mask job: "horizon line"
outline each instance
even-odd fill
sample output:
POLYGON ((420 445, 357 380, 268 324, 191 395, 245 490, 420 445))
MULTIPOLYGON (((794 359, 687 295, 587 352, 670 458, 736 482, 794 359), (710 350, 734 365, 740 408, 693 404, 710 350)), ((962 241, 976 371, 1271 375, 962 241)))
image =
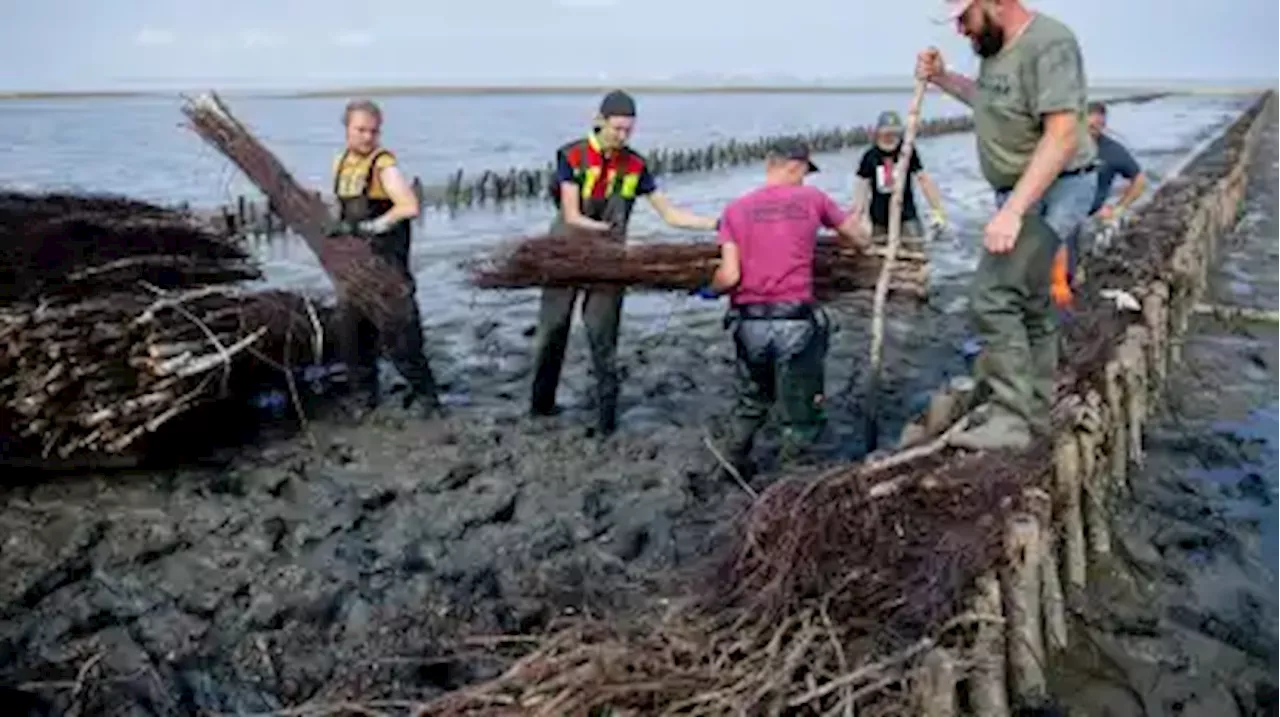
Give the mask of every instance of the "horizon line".
MULTIPOLYGON (((229 88, 213 91, 232 96, 248 96, 272 99, 298 99, 352 96, 472 95, 585 94, 604 92, 621 87, 632 92, 654 94, 864 94, 910 92, 913 85, 906 80, 900 83, 870 81, 863 83, 838 82, 790 83, 767 82, 751 83, 665 83, 649 81, 634 83, 563 83, 421 84, 355 85, 308 89, 259 88, 229 88)), ((1234 94, 1275 89, 1280 81, 1242 78, 1237 81, 1158 79, 1106 80, 1090 86, 1091 91, 1135 90, 1144 91, 1172 91, 1195 94, 1234 94)), ((43 90, 0 90, 0 100, 123 98, 194 94, 210 90, 173 87, 149 89, 43 90)), ((932 87, 928 91, 940 91, 932 87)))

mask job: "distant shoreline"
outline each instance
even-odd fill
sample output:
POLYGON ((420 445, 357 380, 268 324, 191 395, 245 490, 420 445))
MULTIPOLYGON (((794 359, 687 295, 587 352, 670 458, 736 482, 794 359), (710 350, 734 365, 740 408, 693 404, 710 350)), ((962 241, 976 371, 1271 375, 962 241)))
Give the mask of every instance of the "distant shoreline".
MULTIPOLYGON (((598 94, 617 87, 613 85, 482 85, 466 86, 436 85, 358 86, 310 90, 218 90, 228 97, 250 97, 270 99, 312 99, 354 97, 515 95, 598 94)), ((904 84, 825 85, 665 85, 621 84, 629 91, 639 94, 878 94, 911 92, 911 86, 904 84)), ((0 91, 0 101, 46 100, 119 99, 155 97, 170 97, 181 94, 196 94, 199 90, 165 90, 30 91, 0 91)), ((1174 83, 1153 83, 1149 84, 1104 84, 1092 88, 1092 92, 1166 92, 1195 95, 1229 95, 1259 92, 1275 88, 1276 84, 1182 86, 1174 83)))

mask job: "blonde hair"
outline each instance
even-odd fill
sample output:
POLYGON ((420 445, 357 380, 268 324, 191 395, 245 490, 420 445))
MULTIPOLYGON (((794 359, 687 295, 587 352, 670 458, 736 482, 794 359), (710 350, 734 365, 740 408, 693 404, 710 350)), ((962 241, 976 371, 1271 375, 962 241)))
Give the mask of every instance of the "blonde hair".
POLYGON ((359 112, 371 115, 380 125, 382 121, 382 112, 377 104, 371 100, 365 99, 358 99, 349 101, 345 108, 343 116, 343 126, 349 125, 352 114, 359 112))

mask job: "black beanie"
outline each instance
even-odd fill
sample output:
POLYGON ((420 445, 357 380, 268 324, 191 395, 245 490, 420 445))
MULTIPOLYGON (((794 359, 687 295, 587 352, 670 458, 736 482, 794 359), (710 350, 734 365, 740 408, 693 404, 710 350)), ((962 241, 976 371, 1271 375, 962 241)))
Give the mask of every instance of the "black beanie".
POLYGON ((599 114, 604 117, 620 116, 625 117, 634 117, 636 113, 635 103, 632 97, 624 91, 615 90, 606 94, 600 105, 599 114))

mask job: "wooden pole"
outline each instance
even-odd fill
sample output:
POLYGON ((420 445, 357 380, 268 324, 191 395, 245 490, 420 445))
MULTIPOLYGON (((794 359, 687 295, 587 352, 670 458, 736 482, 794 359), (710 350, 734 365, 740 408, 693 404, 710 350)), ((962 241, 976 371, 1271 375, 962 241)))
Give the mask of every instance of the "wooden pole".
POLYGON ((872 338, 869 367, 869 383, 865 398, 866 405, 864 431, 864 441, 868 451, 874 451, 878 445, 878 412, 879 392, 883 347, 884 315, 889 282, 901 235, 902 211, 907 176, 913 152, 913 146, 919 126, 920 113, 926 86, 925 81, 917 80, 908 110, 906 125, 894 171, 894 182, 890 201, 888 238, 883 266, 875 289, 872 324, 872 338))
POLYGON ((1012 695, 1023 702, 1034 703, 1046 694, 1046 682, 1044 670, 1045 646, 1042 624, 1041 583, 1041 526, 1034 513, 1024 512, 1012 515, 1006 526, 1005 540, 1006 564, 1002 577, 1002 587, 1007 623, 1007 652, 1010 671, 1009 680, 1012 695))
MULTIPOLYGON (((980 621, 977 626, 973 642, 971 661, 973 665, 968 677, 970 698, 974 714, 990 717, 1009 717, 1010 712, 1007 693, 1006 668, 1006 625, 993 619, 980 621)), ((976 582, 974 595, 971 602, 971 612, 986 619, 1004 617, 1000 582, 995 573, 980 576, 976 582)))
POLYGON ((1142 466, 1144 461, 1142 442, 1146 413, 1148 382, 1148 372, 1145 365, 1144 345, 1146 340, 1145 328, 1136 325, 1128 328, 1126 340, 1122 344, 1118 353, 1122 368, 1125 393, 1125 411, 1130 460, 1137 466, 1142 466))
POLYGON ((1110 422, 1108 440, 1109 470, 1109 484, 1115 488, 1122 489, 1127 486, 1128 453, 1129 449, 1127 434, 1127 416, 1123 385, 1123 372, 1120 364, 1115 358, 1105 365, 1105 385, 1107 413, 1110 422))
POLYGON ((1086 582, 1086 553, 1082 502, 1082 484, 1079 471, 1080 457, 1080 444, 1073 429, 1068 429, 1057 437, 1055 447, 1054 480, 1055 495, 1053 502, 1056 524, 1062 538, 1061 546, 1067 585, 1074 590, 1083 590, 1086 582))
POLYGON ((918 687, 918 698, 919 714, 923 717, 954 717, 956 713, 956 685, 957 681, 954 661, 944 648, 936 648, 928 653, 922 661, 921 672, 918 687))
POLYGON ((1099 466, 1099 451, 1104 444, 1107 431, 1106 423, 1101 419, 1103 400, 1097 390, 1090 390, 1085 400, 1087 408, 1095 413, 1098 420, 1092 421, 1078 432, 1080 452, 1080 475, 1084 500, 1083 509, 1087 540, 1088 561, 1095 561, 1111 552, 1111 537, 1107 505, 1109 466, 1099 466))

